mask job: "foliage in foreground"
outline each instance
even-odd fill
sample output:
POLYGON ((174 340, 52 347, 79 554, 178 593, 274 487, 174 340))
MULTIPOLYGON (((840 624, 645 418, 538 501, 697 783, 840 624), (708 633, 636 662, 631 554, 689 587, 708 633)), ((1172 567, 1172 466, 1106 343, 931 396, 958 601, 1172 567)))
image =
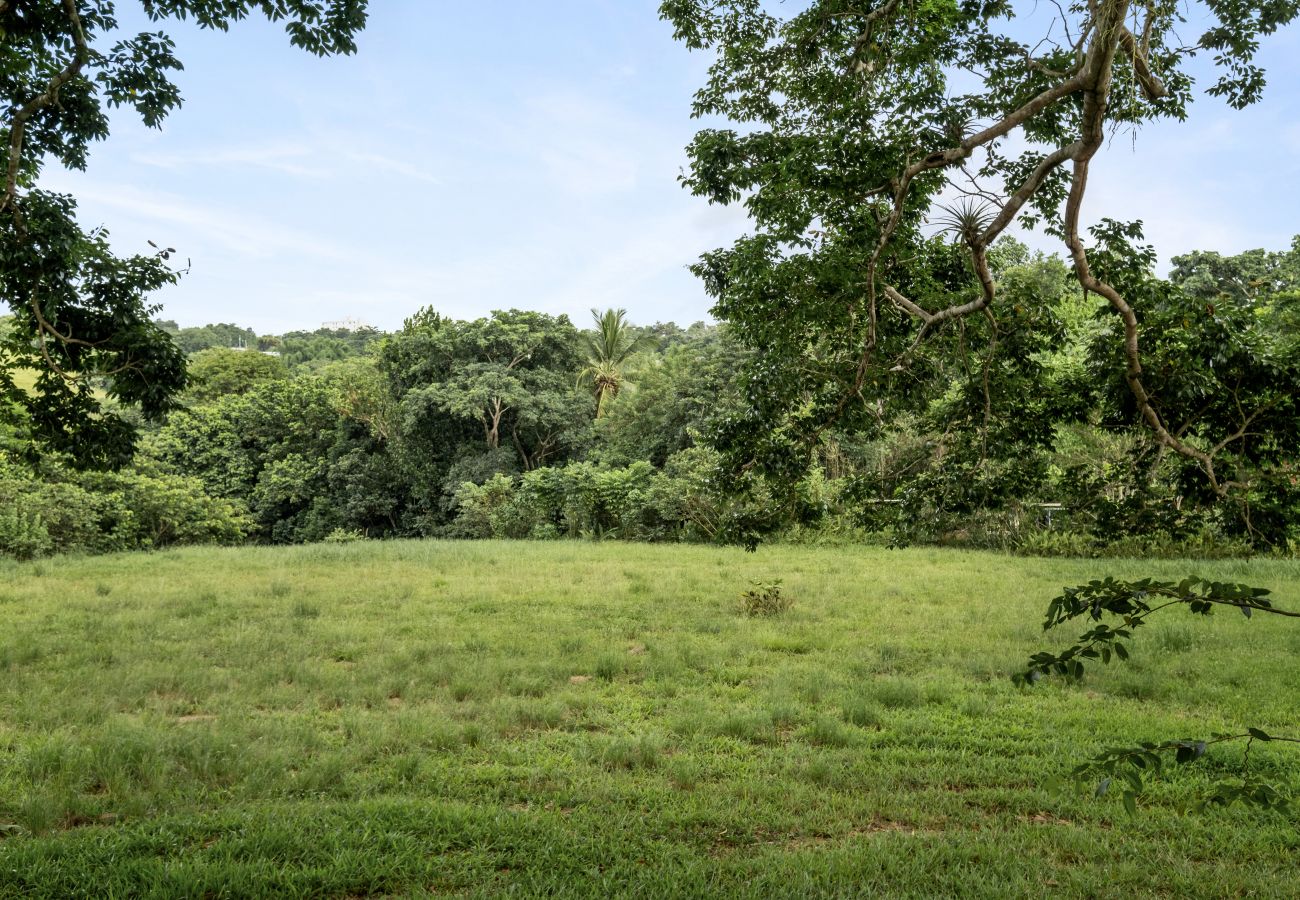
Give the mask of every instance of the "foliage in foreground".
MULTIPOLYGON (((1223 501, 1253 544, 1283 546, 1295 537, 1296 460, 1300 453, 1300 361, 1294 332, 1296 253, 1287 280, 1248 278, 1229 285, 1207 257, 1160 279, 1140 221, 1117 221, 1114 209, 1089 208, 1089 174, 1109 135, 1161 120, 1185 118, 1195 102, 1192 59, 1209 75, 1208 91, 1239 110, 1263 99, 1267 78, 1256 57, 1262 42, 1300 17, 1300 2, 1179 4, 1122 0, 1058 3, 825 0, 780 5, 752 0, 664 0, 659 9, 682 44, 707 56, 710 66, 691 109, 704 123, 691 143, 684 186, 710 203, 743 205, 748 227, 731 245, 705 253, 694 267, 722 317, 755 353, 746 371, 746 402, 725 419, 717 440, 732 472, 757 473, 786 486, 799 481, 835 432, 880 437, 920 420, 945 420, 953 428, 924 428, 940 443, 917 486, 917 528, 1004 504, 1046 473, 1040 467, 1058 424, 1139 426, 1150 451, 1128 461, 1142 470, 1132 487, 1166 494, 1162 503, 1134 505, 1176 520, 1186 499, 1223 501), (1059 345, 1065 327, 1052 285, 1006 277, 1001 241, 1015 223, 1061 240, 1064 279, 1095 308, 1092 348, 1084 365, 1061 370, 1041 351, 1059 345), (1151 469, 1169 466, 1173 477, 1148 478, 1151 469)), ((1083 482, 1081 494, 1097 498, 1096 483, 1083 482)))
MULTIPOLYGON (((1033 685, 1048 674, 1081 681, 1087 660, 1104 664, 1131 659, 1128 643, 1153 614, 1174 606, 1185 606, 1193 615, 1210 616, 1220 605, 1238 610, 1249 620, 1257 612, 1300 619, 1300 613, 1277 608, 1267 598, 1269 589, 1189 577, 1177 582, 1148 579, 1125 581, 1110 577, 1063 590, 1049 605, 1043 627, 1045 631, 1086 616, 1097 624, 1081 635, 1076 644, 1059 653, 1044 651, 1031 655, 1028 667, 1011 678, 1018 685, 1033 685), (1103 621, 1108 616, 1120 623, 1114 626, 1103 621)), ((1245 742, 1241 771, 1236 779, 1217 782, 1194 806, 1201 811, 1212 805, 1228 806, 1236 802, 1289 812, 1291 800, 1281 788, 1249 770, 1251 750, 1256 741, 1300 744, 1300 737, 1280 737, 1251 726, 1242 733, 1218 733, 1207 739, 1189 738, 1159 742, 1145 741, 1135 746, 1111 748, 1076 767, 1070 775, 1077 784, 1091 786, 1099 797, 1106 794, 1117 779, 1127 784, 1121 798, 1131 815, 1145 786, 1143 775, 1160 776, 1166 755, 1183 765, 1201 759, 1209 747, 1230 742, 1245 742)))

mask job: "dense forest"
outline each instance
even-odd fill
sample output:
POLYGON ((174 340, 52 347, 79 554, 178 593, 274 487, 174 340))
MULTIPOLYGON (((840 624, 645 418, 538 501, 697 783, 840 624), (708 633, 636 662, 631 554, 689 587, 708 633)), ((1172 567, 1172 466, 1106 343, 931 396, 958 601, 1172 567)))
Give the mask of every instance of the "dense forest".
POLYGON ((760 528, 775 540, 958 544, 1031 553, 1106 554, 1295 552, 1300 543, 1296 397, 1300 395, 1300 248, 1298 237, 1287 250, 1227 256, 1203 251, 1176 258, 1144 320, 1162 325, 1149 348, 1148 372, 1165 417, 1192 441, 1205 423, 1241 423, 1233 471, 1250 489, 1226 502, 1207 490, 1184 458, 1163 451, 1140 424, 1114 358, 1117 344, 1098 298, 1082 294, 1064 262, 1004 239, 992 256, 1007 309, 1001 317, 956 322, 933 338, 945 351, 915 358, 906 376, 868 400, 871 414, 852 428, 828 425, 792 490, 727 464, 715 439, 746 420, 763 364, 726 324, 633 326, 620 311, 596 312, 585 329, 564 317, 510 309, 475 321, 452 321, 426 308, 390 334, 364 328, 265 336, 229 323, 186 328, 160 321, 187 356, 190 381, 182 407, 159 425, 143 423, 132 463, 118 470, 98 470, 35 448, 20 408, 7 411, 0 462, 0 551, 17 557, 202 543, 341 541, 396 536, 631 539, 653 541, 732 541, 760 528))

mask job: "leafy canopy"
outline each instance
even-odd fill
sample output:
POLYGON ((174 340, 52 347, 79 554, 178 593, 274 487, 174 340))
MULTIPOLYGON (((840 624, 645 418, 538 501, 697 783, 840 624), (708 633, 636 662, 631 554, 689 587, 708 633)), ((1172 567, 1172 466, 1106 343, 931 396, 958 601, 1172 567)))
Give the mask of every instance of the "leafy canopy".
MULTIPOLYGON (((91 144, 109 137, 108 108, 131 107, 149 127, 157 127, 182 100, 171 74, 183 68, 165 31, 123 34, 113 0, 65 0, 38 2, 0 0, 0 94, 5 99, 0 138, 6 150, 0 194, 0 290, 14 317, 0 348, 0 402, 0 408, 24 433, 24 452, 33 459, 48 450, 61 451, 82 467, 115 467, 131 456, 135 433, 127 419, 105 408, 94 390, 98 380, 107 398, 122 407, 136 407, 147 420, 171 410, 186 382, 184 357, 167 333, 151 321, 150 295, 178 278, 171 247, 123 258, 113 254, 106 229, 83 230, 77 222, 75 198, 37 188, 42 169, 49 161, 73 169, 85 169, 91 144), (15 370, 36 370, 35 388, 28 390, 14 383, 15 370)), ((366 0, 138 0, 150 20, 191 19, 204 28, 226 30, 232 22, 257 13, 284 23, 291 43, 317 55, 354 52, 354 37, 366 22, 366 0)))
MULTIPOLYGON (((1161 314, 1144 323, 1145 310, 1162 302, 1167 285, 1149 276, 1155 255, 1142 245, 1141 225, 1104 218, 1089 232, 1082 228, 1091 162, 1110 136, 1158 119, 1184 119, 1193 97, 1192 58, 1210 56, 1215 79, 1207 90, 1238 109, 1262 98, 1266 76, 1254 60, 1261 39, 1297 18, 1300 5, 1292 0, 1265 3, 1102 0, 1057 4, 964 0, 815 0, 779 5, 756 0, 663 0, 660 12, 687 46, 714 54, 707 80, 694 99, 694 115, 723 123, 701 129, 691 144, 685 186, 714 203, 744 203, 753 232, 704 257, 694 268, 716 300, 716 310, 758 354, 749 370, 750 404, 723 425, 720 441, 735 468, 795 479, 829 427, 880 428, 908 405, 916 383, 967 343, 969 322, 991 353, 1023 306, 1007 302, 997 276, 996 243, 1015 221, 1060 238, 1082 289, 1105 300, 1114 321, 1115 367, 1132 399, 1131 409, 1163 445, 1190 461, 1219 498, 1247 487, 1219 464, 1249 430, 1253 409, 1274 400, 1247 398, 1242 415, 1213 431, 1188 435, 1165 418, 1143 368, 1147 335, 1175 326, 1161 314)), ((1178 377, 1194 376, 1212 365, 1204 356, 1190 356, 1178 377)), ((1016 416, 1014 401, 1000 414, 1016 416)))

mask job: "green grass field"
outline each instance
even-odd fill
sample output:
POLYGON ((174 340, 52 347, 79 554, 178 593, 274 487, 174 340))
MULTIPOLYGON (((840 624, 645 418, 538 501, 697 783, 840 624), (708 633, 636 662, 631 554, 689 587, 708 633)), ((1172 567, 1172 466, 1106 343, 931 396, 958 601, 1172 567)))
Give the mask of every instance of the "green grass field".
MULTIPOLYGON (((1149 789, 1136 819, 1125 815, 1118 799, 1051 793, 1041 783, 1107 743, 1204 735, 1249 724, 1287 734, 1300 731, 1300 625, 1270 616, 1194 618, 1177 609, 1140 635, 1132 664, 1092 672, 1083 684, 1016 689, 1007 676, 1032 650, 1059 647, 1074 634, 1042 635, 1042 609, 1059 588, 1102 574, 1197 574, 1273 587, 1278 603, 1300 609, 1300 565, 1285 562, 1157 563, 1038 560, 932 550, 764 548, 755 554, 716 548, 613 544, 392 542, 125 555, 0 565, 0 896, 199 897, 543 894, 577 896, 1296 896, 1300 829, 1280 813, 1237 808, 1180 818, 1175 806, 1238 767, 1241 749, 1222 749, 1149 789), (753 619, 737 613, 737 596, 755 580, 779 578, 797 603, 779 619, 753 619)), ((1254 771, 1300 785, 1300 755, 1274 745, 1255 746, 1254 771)))

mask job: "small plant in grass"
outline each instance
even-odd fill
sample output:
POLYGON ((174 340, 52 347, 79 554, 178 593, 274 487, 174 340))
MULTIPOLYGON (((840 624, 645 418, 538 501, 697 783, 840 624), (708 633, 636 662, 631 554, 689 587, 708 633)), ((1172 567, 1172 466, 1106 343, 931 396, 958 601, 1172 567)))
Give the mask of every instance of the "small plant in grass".
POLYGON ((740 597, 740 608, 743 613, 752 617, 764 616, 768 617, 783 614, 791 608, 794 602, 793 598, 783 592, 780 579, 769 582, 756 581, 753 588, 743 592, 740 597))
MULTIPOLYGON (((1086 662, 1110 663, 1112 659, 1122 661, 1130 659, 1128 644, 1152 614, 1176 605, 1186 606, 1193 615, 1209 616, 1219 605, 1238 609, 1248 620, 1256 612, 1300 618, 1300 613, 1276 608, 1267 598, 1268 589, 1188 577, 1180 582, 1120 581, 1109 577, 1065 590, 1048 605, 1044 631, 1085 616, 1096 623, 1072 646, 1059 654, 1045 651, 1031 655, 1027 669, 1012 676, 1018 685, 1033 685, 1049 674, 1076 680, 1083 678, 1086 662), (1109 615, 1116 624, 1103 621, 1109 615)), ((1210 746, 1232 742, 1245 742, 1239 778, 1215 784, 1210 793, 1192 806, 1198 810, 1237 803, 1289 811, 1289 798, 1278 786, 1259 779, 1250 770, 1251 749, 1258 742, 1300 743, 1300 738, 1274 736, 1252 726, 1239 733, 1217 733, 1209 739, 1190 738, 1110 748, 1076 767, 1070 775, 1076 786, 1091 786, 1096 797, 1105 796, 1116 782, 1124 786, 1122 801, 1129 814, 1136 814, 1137 799, 1146 785, 1142 774, 1159 776, 1168 758, 1181 765, 1201 759, 1210 746)))

